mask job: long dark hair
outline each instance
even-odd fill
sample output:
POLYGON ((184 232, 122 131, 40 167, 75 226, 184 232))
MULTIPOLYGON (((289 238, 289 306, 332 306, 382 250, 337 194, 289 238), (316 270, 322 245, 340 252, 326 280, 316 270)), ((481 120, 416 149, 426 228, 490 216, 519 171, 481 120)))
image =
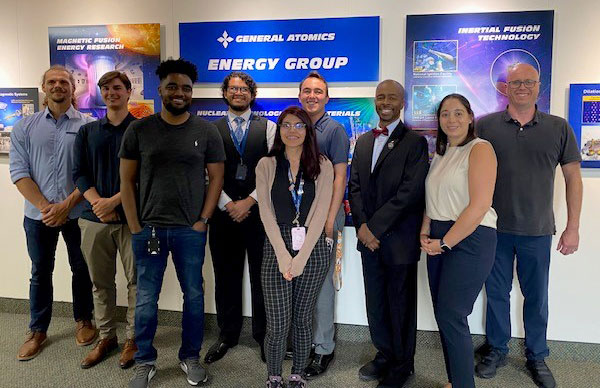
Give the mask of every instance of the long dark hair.
POLYGON ((445 101, 453 98, 459 101, 464 107, 468 114, 472 117, 472 121, 469 125, 467 135, 464 141, 459 146, 465 145, 477 137, 475 130, 475 118, 470 103, 467 98, 460 94, 452 93, 443 98, 438 107, 436 115, 437 115, 438 126, 436 144, 436 153, 441 156, 444 155, 447 147, 448 138, 441 128, 440 123, 440 118, 442 107, 445 101))
POLYGON ((286 116, 293 115, 299 118, 306 125, 305 130, 305 138, 303 144, 302 153, 300 163, 303 173, 308 179, 315 180, 320 173, 320 162, 321 156, 318 149, 315 130, 311 120, 307 112, 300 107, 296 106, 290 106, 283 111, 279 117, 277 123, 277 129, 275 135, 273 147, 267 156, 277 156, 284 157, 285 147, 281 137, 281 125, 286 116))

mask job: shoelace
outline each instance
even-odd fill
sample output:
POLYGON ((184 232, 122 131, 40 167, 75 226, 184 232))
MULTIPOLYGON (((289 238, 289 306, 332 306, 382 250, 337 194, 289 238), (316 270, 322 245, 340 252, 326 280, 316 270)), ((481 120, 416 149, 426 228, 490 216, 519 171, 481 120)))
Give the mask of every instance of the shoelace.
POLYGON ((188 365, 188 370, 191 369, 196 369, 200 368, 200 364, 199 359, 189 359, 184 362, 188 365))
POLYGON ((288 379, 290 383, 290 387, 295 387, 302 388, 306 387, 306 382, 302 378, 300 375, 296 374, 291 374, 288 379))
POLYGON ((142 365, 137 365, 136 370, 136 374, 135 378, 138 379, 138 378, 143 379, 147 378, 148 375, 151 369, 152 369, 152 365, 144 364, 140 364, 142 365))

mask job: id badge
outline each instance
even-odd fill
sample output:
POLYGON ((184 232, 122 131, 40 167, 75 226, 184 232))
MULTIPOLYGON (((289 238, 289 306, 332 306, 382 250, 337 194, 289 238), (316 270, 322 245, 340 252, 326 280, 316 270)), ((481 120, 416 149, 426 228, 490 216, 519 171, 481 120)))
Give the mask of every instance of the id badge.
POLYGON ((246 179, 248 167, 246 165, 242 164, 238 164, 237 167, 235 177, 236 180, 244 180, 246 179))
POLYGON ((160 252, 160 242, 158 238, 156 237, 152 237, 148 240, 147 244, 147 248, 148 254, 153 255, 158 255, 160 252))
POLYGON ((305 240, 306 234, 306 228, 304 227, 293 227, 291 231, 292 239, 292 249, 296 251, 299 251, 302 247, 305 240))

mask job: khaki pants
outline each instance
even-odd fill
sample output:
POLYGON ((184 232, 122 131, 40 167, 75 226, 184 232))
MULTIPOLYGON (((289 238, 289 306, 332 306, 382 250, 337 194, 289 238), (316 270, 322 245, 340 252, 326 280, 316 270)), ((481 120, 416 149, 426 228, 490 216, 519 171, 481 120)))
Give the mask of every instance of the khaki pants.
POLYGON ((115 319, 116 299, 116 285, 115 283, 117 250, 119 253, 127 281, 128 295, 128 304, 126 317, 127 321, 126 334, 127 339, 134 339, 134 318, 136 299, 136 268, 131 243, 131 234, 127 224, 107 224, 89 221, 79 218, 79 224, 81 231, 81 248, 88 267, 93 286, 93 292, 94 312, 96 324, 100 332, 100 339, 108 339, 116 336, 116 323, 115 319))

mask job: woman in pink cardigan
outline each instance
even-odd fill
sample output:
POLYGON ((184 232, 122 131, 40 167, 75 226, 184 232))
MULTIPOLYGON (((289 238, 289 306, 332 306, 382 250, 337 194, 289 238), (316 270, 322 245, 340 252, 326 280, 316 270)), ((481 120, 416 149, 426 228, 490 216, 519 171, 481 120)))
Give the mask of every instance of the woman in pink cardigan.
POLYGON ((283 111, 279 118, 273 147, 268 156, 260 160, 256 168, 256 186, 260 214, 266 233, 261 277, 267 318, 267 329, 265 341, 265 350, 269 377, 266 383, 267 388, 285 388, 281 375, 289 328, 293 326, 293 362, 292 373, 288 378, 288 388, 302 388, 307 386, 302 374, 308 363, 312 337, 312 318, 317 297, 329 268, 332 242, 327 241, 324 231, 324 227, 332 195, 333 181, 333 168, 331 162, 319 153, 314 128, 308 115, 303 109, 293 106, 283 111))

